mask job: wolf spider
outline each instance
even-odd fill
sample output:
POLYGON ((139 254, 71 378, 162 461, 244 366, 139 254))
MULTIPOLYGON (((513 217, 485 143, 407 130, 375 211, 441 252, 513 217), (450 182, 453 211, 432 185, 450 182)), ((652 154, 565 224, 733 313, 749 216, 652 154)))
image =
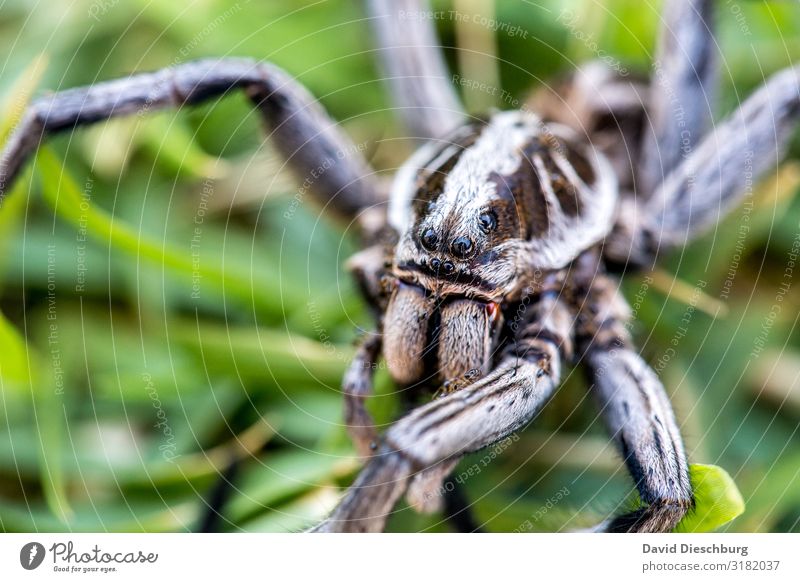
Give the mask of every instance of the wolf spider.
POLYGON ((372 0, 367 3, 384 70, 398 110, 411 134, 425 142, 397 173, 389 195, 367 163, 307 91, 276 66, 243 59, 203 60, 39 98, 29 109, 0 156, 0 197, 5 193, 44 137, 116 116, 199 103, 241 88, 263 116, 274 142, 298 176, 315 175, 314 194, 320 202, 360 225, 365 249, 352 258, 349 265, 376 316, 377 328, 362 341, 343 383, 346 423, 367 463, 334 511, 314 531, 379 531, 403 494, 417 509, 436 510, 438 497, 432 496, 462 456, 499 441, 529 423, 558 387, 563 362, 573 362, 586 368, 599 409, 637 487, 644 506, 631 513, 609 519, 597 528, 607 531, 670 531, 692 507, 693 498, 684 446, 669 400, 658 378, 638 354, 628 333, 629 311, 613 275, 620 267, 648 269, 659 254, 682 246, 719 221, 741 198, 748 171, 755 177, 776 166, 791 134, 790 123, 800 107, 798 68, 777 72, 730 116, 712 128, 710 111, 716 76, 710 0, 666 0, 653 82, 633 81, 593 62, 560 84, 538 91, 536 111, 506 111, 479 118, 467 117, 448 77, 430 19, 403 17, 426 8, 419 0, 372 0), (410 411, 379 437, 365 408, 379 357, 383 356, 394 382, 405 388, 442 388, 441 395, 410 411))

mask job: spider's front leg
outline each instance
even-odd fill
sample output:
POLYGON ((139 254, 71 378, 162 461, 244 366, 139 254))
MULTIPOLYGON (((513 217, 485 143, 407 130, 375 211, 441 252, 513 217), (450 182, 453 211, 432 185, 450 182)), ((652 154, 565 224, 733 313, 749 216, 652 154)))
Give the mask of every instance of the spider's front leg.
POLYGON ((445 476, 436 467, 450 467, 461 456, 497 442, 528 423, 552 395, 560 380, 561 358, 570 350, 572 318, 571 312, 554 293, 548 293, 530 307, 519 327, 516 340, 507 346, 498 366, 486 376, 473 384, 414 410, 394 424, 385 435, 380 449, 369 461, 332 514, 313 530, 321 532, 374 532, 382 530, 395 505, 407 490, 414 476, 422 472, 434 470, 440 479, 445 476))
POLYGON ((227 58, 186 63, 151 73, 143 73, 86 87, 68 90, 38 99, 29 108, 0 154, 0 201, 9 190, 27 160, 48 136, 115 117, 198 104, 237 89, 243 90, 262 114, 271 132, 271 136, 293 170, 304 179, 313 177, 312 193, 339 213, 351 218, 380 201, 368 165, 357 149, 306 90, 286 73, 272 64, 237 58, 227 58))
POLYGON ((616 289, 616 283, 601 275, 593 281, 587 304, 589 315, 579 318, 578 341, 593 384, 592 389, 607 427, 618 446, 645 506, 631 513, 614 518, 601 525, 602 530, 614 532, 670 532, 693 506, 693 498, 684 446, 668 396, 655 373, 630 346, 630 341, 624 325, 629 316, 627 306, 616 289))

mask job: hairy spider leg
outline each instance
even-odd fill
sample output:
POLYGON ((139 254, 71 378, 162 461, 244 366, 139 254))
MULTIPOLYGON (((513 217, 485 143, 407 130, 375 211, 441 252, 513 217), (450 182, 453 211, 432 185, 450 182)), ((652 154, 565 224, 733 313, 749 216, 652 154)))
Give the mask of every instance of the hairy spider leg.
MULTIPOLYGON (((443 466, 438 476, 442 478, 455 459, 496 442, 526 425, 552 396, 560 380, 561 361, 571 341, 572 318, 568 308, 557 295, 548 293, 531 306, 528 316, 519 328, 517 340, 509 344, 500 364, 490 373, 473 384, 415 409, 389 428, 379 449, 370 459, 333 513, 313 530, 319 532, 373 532, 382 531, 398 500, 405 494, 416 475, 443 466)), ((428 486, 439 484, 438 479, 427 479, 428 486)))
POLYGON ((576 345, 592 385, 590 390, 599 407, 601 415, 624 460, 645 506, 630 513, 613 518, 598 527, 602 530, 616 532, 670 532, 693 505, 693 496, 682 438, 668 397, 656 374, 633 349, 626 325, 630 316, 630 309, 619 292, 617 283, 600 272, 592 281, 576 332, 576 345))
POLYGON ((366 4, 383 71, 395 105, 406 126, 413 136, 421 139, 433 139, 441 137, 465 121, 464 111, 448 74, 434 26, 435 15, 426 0, 368 0, 366 4))
POLYGON ((718 68, 717 57, 718 51, 714 34, 713 0, 666 0, 662 8, 660 31, 650 84, 647 111, 641 143, 641 154, 637 167, 637 191, 642 198, 650 197, 664 180, 696 146, 710 128, 712 112, 716 102, 718 68))
POLYGON ((28 109, 0 155, 0 202, 8 191, 27 160, 48 136, 115 117, 195 104, 224 95, 235 89, 242 89, 262 114, 277 146, 295 173, 303 179, 314 176, 310 190, 320 201, 349 219, 381 202, 372 179, 372 171, 349 139, 335 124, 311 95, 289 75, 274 65, 241 58, 226 58, 185 63, 150 73, 142 73, 81 88, 71 89, 38 99, 28 109))

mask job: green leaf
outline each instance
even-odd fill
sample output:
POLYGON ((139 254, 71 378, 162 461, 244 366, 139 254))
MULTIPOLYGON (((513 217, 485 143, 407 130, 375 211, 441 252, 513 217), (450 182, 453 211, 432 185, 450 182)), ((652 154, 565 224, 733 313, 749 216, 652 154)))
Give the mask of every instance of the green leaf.
POLYGON ((742 514, 745 508, 745 504, 741 494, 730 475, 722 468, 714 465, 692 464, 690 468, 690 477, 695 497, 695 508, 683 518, 674 531, 684 533, 712 532, 742 514))

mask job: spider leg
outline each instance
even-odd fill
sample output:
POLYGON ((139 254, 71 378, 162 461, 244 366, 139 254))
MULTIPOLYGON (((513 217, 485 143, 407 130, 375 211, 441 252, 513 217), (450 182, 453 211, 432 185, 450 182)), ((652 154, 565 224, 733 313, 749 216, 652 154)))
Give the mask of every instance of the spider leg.
POLYGON ((552 395, 559 382, 562 355, 569 340, 572 318, 564 313, 569 310, 553 295, 548 294, 531 306, 531 317, 525 321, 516 341, 509 344, 498 366, 486 376, 465 388, 417 408, 394 424, 385 434, 381 448, 369 461, 332 514, 313 530, 321 532, 352 532, 381 531, 396 503, 408 489, 410 481, 421 472, 430 471, 423 481, 430 485, 440 483, 443 471, 430 470, 438 466, 448 467, 461 456, 497 442, 528 423, 552 395))
POLYGON ((693 505, 693 498, 684 446, 668 396, 655 373, 629 345, 629 339, 624 324, 628 317, 628 308, 611 280, 602 275, 594 280, 588 303, 604 306, 586 320, 579 332, 579 345, 584 351, 584 361, 593 382, 592 390, 608 430, 618 446, 645 506, 631 513, 613 518, 600 526, 606 531, 670 532, 693 505))
POLYGON ((406 494, 406 499, 411 507, 421 513, 433 513, 444 509, 447 492, 442 486, 444 482, 457 465, 460 459, 456 456, 418 473, 410 480, 406 494))
POLYGON ((381 339, 379 334, 370 334, 363 339, 357 349, 356 354, 344 376, 343 383, 345 422, 349 433, 360 455, 366 457, 371 456, 377 447, 378 439, 373 420, 365 406, 365 400, 373 391, 375 365, 381 349, 381 339))
POLYGON ((139 74, 82 88, 71 89, 38 99, 31 105, 0 154, 0 200, 9 189, 25 163, 46 137, 114 117, 198 103, 223 95, 234 89, 242 89, 262 114, 278 147, 296 174, 314 181, 311 190, 325 203, 329 203, 338 212, 350 217, 378 202, 370 177, 371 171, 359 152, 328 116, 307 90, 276 66, 247 59, 227 58, 186 63, 154 72, 139 74))
POLYGON ((710 123, 716 85, 717 69, 715 58, 713 30, 713 0, 667 0, 662 10, 662 23, 654 64, 654 75, 651 82, 647 120, 645 125, 639 166, 637 190, 647 197, 651 196, 662 182, 696 146, 704 136, 710 123))
POLYGON ((595 349, 587 353, 586 361, 594 379, 593 390, 608 429, 616 441, 645 506, 633 512, 612 519, 603 527, 608 532, 670 532, 693 506, 693 498, 685 453, 681 437, 670 403, 662 385, 653 370, 630 347, 609 350, 595 349))
MULTIPOLYGON (((383 337, 381 333, 368 333, 359 344, 354 357, 343 379, 344 409, 345 422, 351 438, 360 454, 365 457, 372 455, 377 447, 378 439, 373 420, 365 405, 366 398, 373 394, 374 377, 383 344, 383 337)), ((383 328, 383 315, 386 309, 386 296, 383 283, 388 258, 385 247, 381 244, 375 244, 353 255, 347 262, 347 267, 354 277, 364 298, 372 309, 378 323, 378 331, 383 328)))
POLYGON ((660 246, 671 247, 683 245, 717 222, 745 196, 747 186, 767 171, 778 166, 800 115, 800 67, 786 69, 774 75, 748 98, 730 117, 720 124, 668 178, 645 207, 645 224, 636 243, 654 254, 660 246))
POLYGON ((425 139, 440 138, 465 120, 463 108, 450 80, 433 23, 435 13, 430 10, 427 0, 368 0, 367 5, 374 38, 379 47, 379 55, 392 96, 405 124, 414 137, 425 139))
POLYGON ((800 67, 785 69, 777 73, 745 100, 739 108, 707 135, 688 157, 668 177, 645 204, 628 204, 621 220, 607 239, 604 251, 607 261, 613 264, 631 264, 637 266, 650 266, 659 252, 686 245, 718 222, 750 192, 753 183, 771 169, 775 171, 782 158, 800 115, 800 67))

